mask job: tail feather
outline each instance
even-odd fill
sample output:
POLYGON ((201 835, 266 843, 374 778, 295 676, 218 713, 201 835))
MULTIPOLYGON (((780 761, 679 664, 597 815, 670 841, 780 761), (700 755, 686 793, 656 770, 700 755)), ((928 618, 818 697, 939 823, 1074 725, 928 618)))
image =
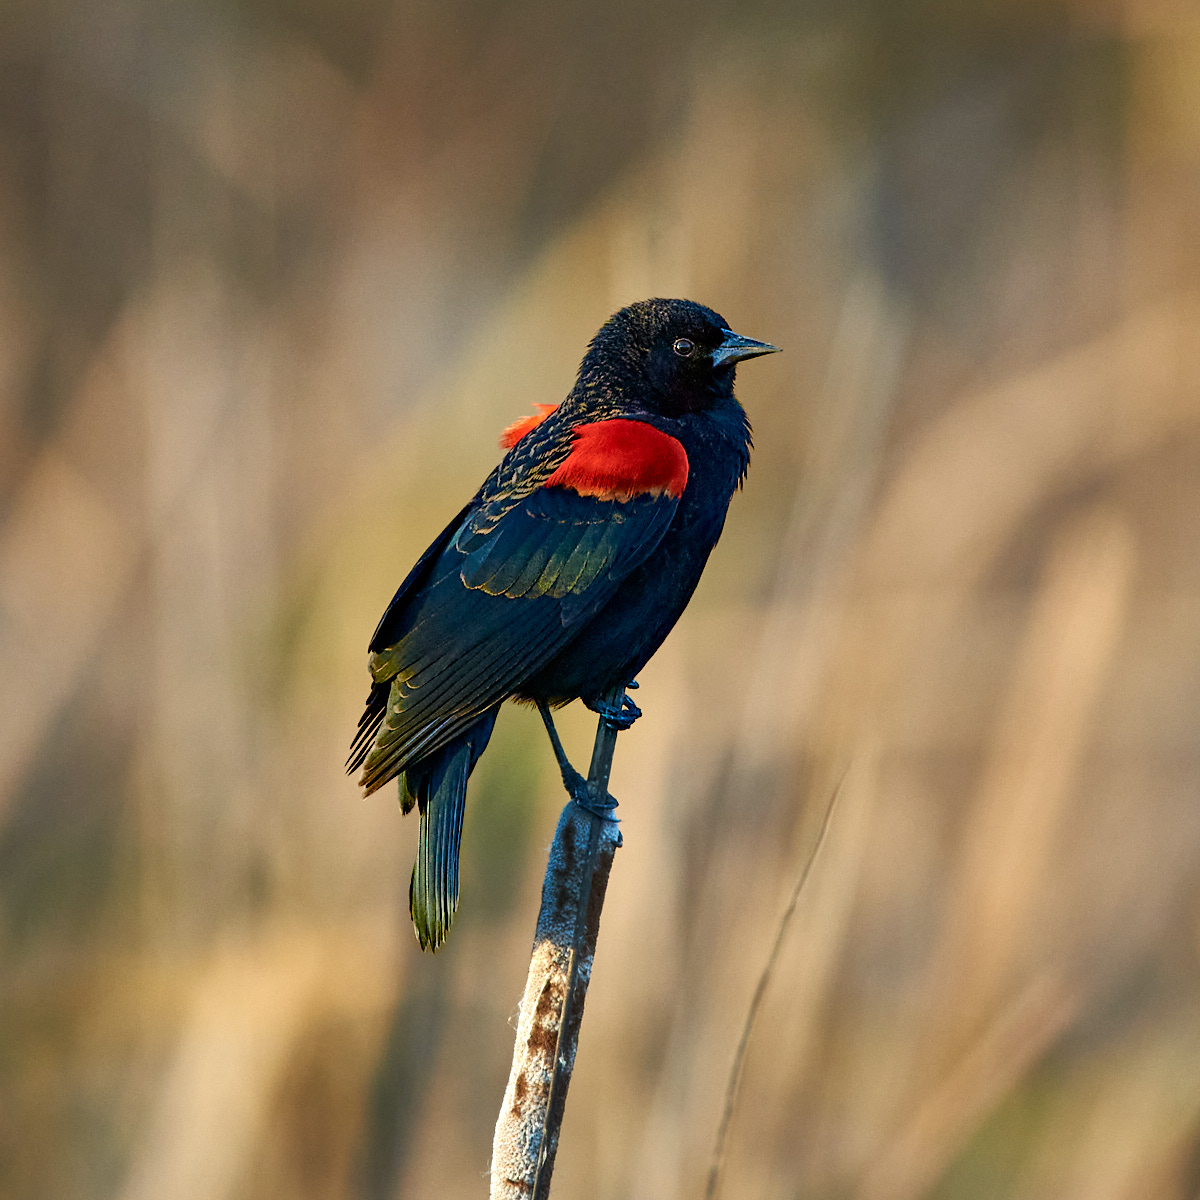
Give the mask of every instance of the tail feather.
POLYGON ((493 707, 461 736, 417 766, 408 768, 401 779, 401 802, 411 804, 414 796, 420 813, 417 855, 410 885, 410 911, 421 949, 437 950, 446 940, 457 908, 459 889, 459 857, 467 781, 493 730, 497 709, 493 707))
POLYGON ((418 802, 417 796, 410 786, 407 773, 402 770, 398 776, 399 800, 402 814, 407 815, 418 802))

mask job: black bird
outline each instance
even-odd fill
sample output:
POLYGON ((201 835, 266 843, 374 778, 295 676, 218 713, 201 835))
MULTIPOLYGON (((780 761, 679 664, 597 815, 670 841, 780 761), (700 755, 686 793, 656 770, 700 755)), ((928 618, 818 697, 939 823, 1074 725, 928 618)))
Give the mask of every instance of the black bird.
POLYGON ((419 845, 410 888, 410 911, 421 947, 436 950, 445 940, 458 903, 458 857, 468 776, 488 743, 500 703, 509 698, 536 704, 547 726, 569 792, 586 804, 586 788, 561 751, 549 710, 577 698, 623 728, 641 713, 624 693, 682 614, 721 531, 731 497, 746 477, 751 446, 751 428, 733 390, 736 363, 777 348, 732 332, 718 313, 691 301, 655 299, 633 304, 612 316, 594 337, 566 401, 509 426, 500 443, 509 450, 476 494, 423 554, 395 594, 370 641, 368 665, 373 682, 347 764, 368 795, 398 777, 402 812, 420 811, 419 845))

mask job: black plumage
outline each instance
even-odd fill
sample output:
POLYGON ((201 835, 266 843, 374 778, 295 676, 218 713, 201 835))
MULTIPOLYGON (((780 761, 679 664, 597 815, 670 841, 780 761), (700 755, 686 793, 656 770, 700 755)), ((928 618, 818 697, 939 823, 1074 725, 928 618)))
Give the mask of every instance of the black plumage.
POLYGON ((469 503, 455 516, 412 569, 386 610, 370 642, 368 661, 373 683, 348 762, 369 794, 398 776, 403 811, 418 806, 422 822, 409 902, 421 946, 435 949, 445 940, 457 905, 457 863, 467 780, 490 735, 499 704, 510 698, 537 703, 549 723, 549 708, 579 697, 600 712, 605 695, 630 684, 683 612, 722 528, 730 498, 746 476, 751 442, 749 424, 733 393, 735 364, 775 348, 732 333, 718 313, 690 301, 651 300, 620 310, 600 329, 583 361, 576 384, 564 402, 505 431, 511 448, 469 503))

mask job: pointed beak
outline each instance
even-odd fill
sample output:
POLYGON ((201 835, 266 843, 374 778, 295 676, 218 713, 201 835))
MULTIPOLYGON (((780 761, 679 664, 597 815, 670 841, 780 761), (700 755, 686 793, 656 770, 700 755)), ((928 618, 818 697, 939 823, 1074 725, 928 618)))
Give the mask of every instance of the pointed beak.
POLYGON ((743 336, 726 330, 724 340, 713 352, 713 367, 730 366, 740 361, 759 356, 779 352, 779 348, 767 343, 743 336))

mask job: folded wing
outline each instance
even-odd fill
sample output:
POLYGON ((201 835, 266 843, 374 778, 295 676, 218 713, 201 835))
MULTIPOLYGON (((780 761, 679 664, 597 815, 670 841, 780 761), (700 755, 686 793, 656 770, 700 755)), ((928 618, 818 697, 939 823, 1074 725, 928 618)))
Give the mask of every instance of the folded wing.
MULTIPOLYGON (((488 486, 430 548, 396 595, 377 631, 369 661, 374 685, 351 755, 350 767, 363 766, 362 784, 368 795, 416 761, 438 750, 539 670, 613 594, 623 578, 652 552, 674 517, 679 497, 657 485, 632 495, 628 486, 615 492, 620 498, 578 492, 569 478, 559 485, 488 494, 488 486)), ((560 454, 552 465, 559 469, 572 458, 560 454)))

